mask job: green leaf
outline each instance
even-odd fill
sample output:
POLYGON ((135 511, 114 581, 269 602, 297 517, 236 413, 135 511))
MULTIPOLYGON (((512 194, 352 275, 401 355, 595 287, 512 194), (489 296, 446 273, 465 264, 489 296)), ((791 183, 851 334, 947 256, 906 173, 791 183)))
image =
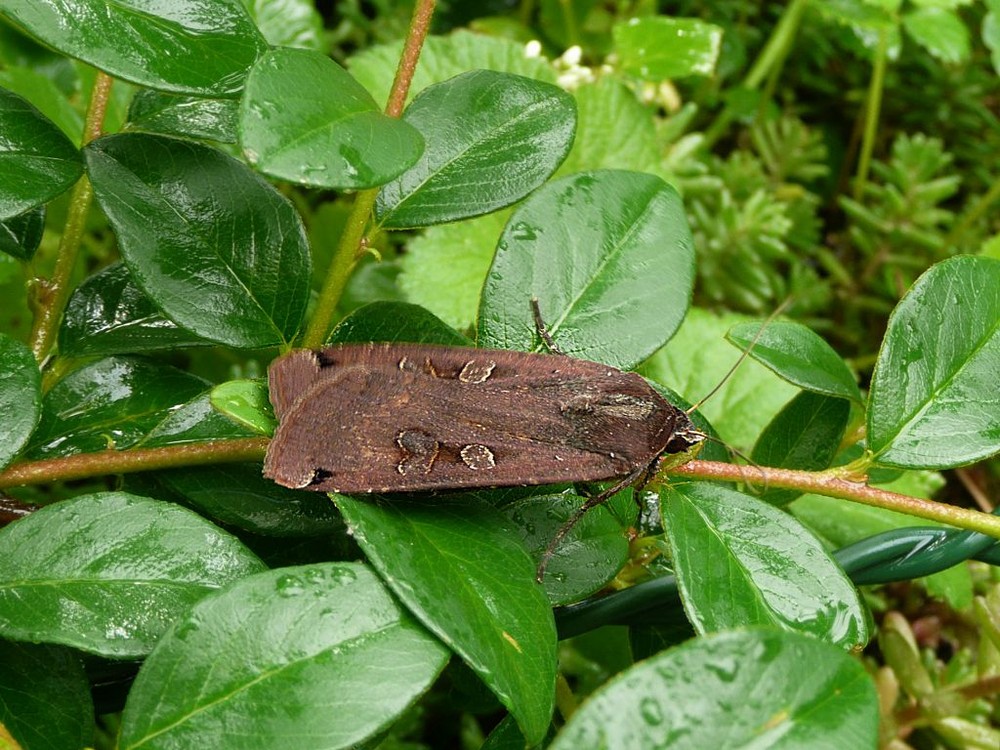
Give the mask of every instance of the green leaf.
POLYGON ((1000 3, 994 2, 987 4, 991 11, 985 15, 982 25, 982 38, 985 45, 990 51, 992 64, 995 71, 1000 75, 1000 3))
POLYGON ((247 379, 228 381, 217 386, 210 392, 211 406, 232 421, 256 434, 272 436, 275 426, 275 418, 268 396, 267 386, 265 380, 252 380, 247 379))
POLYGON ((639 102, 632 90, 619 81, 609 77, 600 77, 596 82, 583 84, 574 91, 577 107, 577 127, 572 149, 558 171, 561 176, 582 171, 609 168, 652 172, 661 159, 661 147, 650 110, 639 102))
POLYGON ((0 142, 0 220, 10 219, 41 205, 64 192, 76 182, 82 173, 80 153, 59 128, 22 97, 0 87, 0 133, 4 134, 0 142))
POLYGON ((145 657, 170 624, 207 592, 264 569, 261 562, 233 537, 186 509, 119 492, 91 494, 49 505, 0 530, 0 636, 13 640, 58 643, 114 659, 145 657))
POLYGON ((19 260, 30 261, 33 257, 40 244, 43 235, 45 220, 45 206, 40 206, 14 217, 0 222, 0 251, 9 255, 19 260))
POLYGON ((310 269, 308 250, 301 220, 289 201, 242 163, 206 146, 159 136, 140 134, 123 134, 94 140, 85 150, 89 175, 97 198, 115 229, 122 255, 133 279, 174 322, 207 339, 236 347, 255 348, 288 343, 298 330, 307 304, 310 269))
POLYGON ((500 211, 470 220, 431 227, 413 238, 407 245, 407 251, 399 260, 401 271, 398 281, 399 287, 409 301, 420 305, 431 311, 449 325, 462 329, 473 329, 484 283, 494 256, 497 241, 509 216, 509 211, 500 211))
MULTIPOLYGON (((13 65, 0 71, 0 86, 26 99, 46 117, 59 127, 73 145, 82 143, 83 123, 83 116, 70 102, 64 90, 59 85, 50 71, 53 63, 47 65, 42 61, 34 61, 33 67, 22 67, 13 65)), ((71 64, 65 57, 58 60, 70 68, 71 64)), ((0 40, 1 47, 8 40, 0 40)))
MULTIPOLYGON (((614 578, 628 558, 628 542, 625 531, 606 508, 600 507, 589 511, 571 530, 556 549, 548 563, 542 583, 551 605, 564 605, 578 601, 597 591, 614 578)), ((522 543, 537 564, 556 533, 585 500, 575 495, 551 494, 531 496, 505 506, 501 510, 519 530, 522 543)))
MULTIPOLYGON (((94 706, 91 698, 90 685, 78 655, 67 649, 44 645, 17 643, 0 640, 0 728, 8 730, 21 747, 31 750, 75 750, 92 745, 94 729, 94 706)), ((0 730, 0 744, 4 733, 0 730)), ((3 743, 4 748, 13 747, 3 743)))
POLYGON ((725 336, 728 340, 743 350, 750 348, 750 356, 760 362, 791 383, 809 391, 850 400, 861 403, 862 399, 854 377, 844 361, 825 341, 809 328, 799 323, 783 321, 773 321, 769 323, 745 323, 734 326, 725 336), (764 330, 753 343, 762 326, 764 330))
POLYGON ((243 0, 256 24, 270 45, 274 47, 295 47, 323 51, 328 44, 323 26, 323 19, 312 0, 243 0))
POLYGON ((267 571, 246 579, 195 605, 189 615, 170 630, 142 667, 130 693, 123 716, 120 749, 155 746, 160 748, 231 747, 238 732, 238 747, 248 750, 283 747, 351 748, 382 731, 427 690, 448 661, 448 652, 404 612, 374 574, 363 564, 325 563, 267 571))
POLYGON ((155 89, 209 95, 235 95, 240 91, 247 69, 265 48, 265 43, 239 0, 172 0, 168 3, 134 4, 109 3, 105 0, 68 0, 59 3, 17 2, 0 6, 0 14, 50 47, 88 63, 114 76, 155 89))
MULTIPOLYGON (((760 435, 751 454, 752 461, 763 466, 814 471, 826 469, 836 456, 850 417, 850 404, 843 399, 805 391, 790 400, 760 435)), ((759 497, 766 502, 776 506, 786 505, 801 494, 795 490, 779 489, 767 489, 759 497)))
POLYGON ((551 750, 614 749, 668 747, 672 750, 704 750, 708 748, 765 747, 771 750, 826 750, 832 748, 874 748, 878 740, 878 702, 875 686, 859 661, 833 646, 800 634, 760 629, 701 637, 637 664, 605 684, 573 715, 551 746, 551 750))
POLYGON ((58 336, 60 353, 68 356, 101 355, 151 351, 193 346, 203 346, 211 343, 180 327, 162 314, 149 298, 133 281, 128 269, 122 263, 115 263, 88 278, 76 288, 69 300, 58 336))
POLYGON ((865 612, 854 586, 816 539, 793 518, 759 500, 726 487, 703 482, 671 485, 665 494, 664 519, 684 608, 697 632, 704 633, 749 625, 767 625, 808 634, 850 650, 866 643, 869 637, 865 612))
MULTIPOLYGON (((526 57, 524 45, 508 39, 496 38, 460 29, 447 36, 429 36, 424 43, 409 91, 410 99, 432 84, 439 83, 474 69, 486 69, 519 75, 556 84, 556 73, 546 60, 526 57)), ((387 102, 402 50, 402 40, 365 49, 348 61, 348 68, 356 80, 380 102, 387 102)))
POLYGON ((153 427, 136 443, 137 447, 156 447, 257 436, 256 433, 245 426, 237 423, 215 409, 211 401, 209 392, 202 392, 186 403, 161 413, 162 419, 153 427))
POLYGON ((231 99, 212 99, 175 95, 153 90, 143 90, 133 98, 129 108, 128 116, 130 128, 156 133, 211 140, 224 143, 235 143, 237 139, 238 102, 231 99))
POLYGON ((543 183, 565 158, 572 143, 576 120, 574 98, 558 87, 528 78, 485 70, 472 71, 423 90, 404 112, 403 119, 421 133, 427 146, 417 163, 380 190, 376 205, 376 222, 384 228, 409 228, 444 223, 484 214, 515 203, 543 183))
POLYGON ((219 522, 263 536, 289 538, 343 534, 344 524, 328 496, 318 493, 291 490, 280 486, 262 476, 260 463, 238 463, 204 467, 195 467, 159 472, 155 476, 159 486, 168 491, 168 496, 219 522))
POLYGON ((382 113, 370 94, 333 60, 322 53, 285 48, 273 50, 262 56, 250 72, 240 110, 240 141, 247 160, 266 174, 301 184, 338 189, 359 189, 376 187, 393 179, 416 162, 423 148, 423 139, 412 126, 382 113))
POLYGON ((689 305, 694 276, 694 249, 680 198, 674 189, 653 175, 621 171, 599 171, 572 176, 546 185, 516 209, 504 232, 483 290, 479 318, 478 343, 481 347, 534 351, 545 349, 537 335, 530 299, 538 298, 544 323, 563 353, 628 370, 662 346, 677 329, 689 305))
POLYGON ((968 60, 970 55, 970 40, 969 33, 963 21, 955 12, 943 8, 923 7, 912 10, 902 15, 902 24, 910 36, 931 55, 944 63, 955 64, 968 60))
POLYGON ((41 374, 30 349, 20 342, 0 332, 0 431, 0 469, 6 467, 25 447, 39 422, 42 410, 41 374))
POLYGON ((457 346, 472 346, 471 341, 450 327, 430 312, 416 305, 397 302, 375 302, 358 309, 344 319, 330 334, 328 343, 403 342, 457 346))
POLYGON ((173 410, 207 388, 207 382, 196 376, 172 367, 133 357, 110 357, 86 365, 71 373, 53 387, 44 397, 41 420, 28 448, 29 454, 34 458, 45 458, 114 448, 123 449, 132 446, 156 426, 173 410))
POLYGON ((906 468, 947 468, 977 461, 1000 451, 1000 395, 997 388, 997 374, 1000 370, 1000 261, 984 257, 958 256, 935 265, 919 278, 893 311, 873 374, 867 416, 868 447, 877 463, 906 468))
POLYGON ((539 742, 548 728, 554 705, 556 666, 556 634, 551 610, 541 587, 534 581, 534 565, 515 537, 516 532, 498 511, 470 497, 390 500, 387 496, 365 500, 333 496, 355 538, 375 568, 408 609, 465 661, 513 714, 529 742, 539 742))
POLYGON ((657 17, 633 18, 626 22, 616 24, 613 28, 615 45, 623 71, 646 80, 657 81, 696 75, 709 77, 713 74, 721 46, 723 31, 721 27, 691 18, 657 17))
MULTIPOLYGON (((655 354, 640 370, 643 374, 674 389, 692 404, 702 400, 720 384, 740 355, 725 340, 724 335, 734 324, 746 321, 744 317, 731 314, 720 316, 692 307, 681 327, 666 347, 655 354)), ((797 390, 765 367, 751 360, 745 360, 738 369, 699 410, 717 430, 723 441, 747 452, 755 442, 760 432, 797 390)))

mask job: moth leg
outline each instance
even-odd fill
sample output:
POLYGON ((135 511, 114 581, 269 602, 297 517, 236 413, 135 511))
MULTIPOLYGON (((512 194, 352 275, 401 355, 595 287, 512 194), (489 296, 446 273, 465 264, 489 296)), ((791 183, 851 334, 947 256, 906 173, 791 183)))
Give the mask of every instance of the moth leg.
POLYGON ((540 310, 538 298, 532 297, 530 301, 531 303, 536 329, 541 339, 552 353, 565 356, 565 354, 557 345, 548 330, 544 322, 540 310))
POLYGON ((633 471, 611 487, 585 501, 558 530, 545 549, 536 572, 536 581, 542 583, 546 568, 555 551, 566 536, 588 511, 607 502, 614 495, 621 490, 650 476, 651 466, 644 466, 633 471))

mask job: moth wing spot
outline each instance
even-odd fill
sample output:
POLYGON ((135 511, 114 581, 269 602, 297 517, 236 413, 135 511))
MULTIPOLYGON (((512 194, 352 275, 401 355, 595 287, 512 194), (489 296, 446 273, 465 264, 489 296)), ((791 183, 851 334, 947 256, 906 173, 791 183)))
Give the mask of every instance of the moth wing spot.
POLYGON ((321 484, 332 477, 332 472, 322 468, 316 468, 312 473, 308 480, 302 483, 298 488, 304 488, 321 484))
POLYGON ((403 455, 396 468, 399 474, 403 475, 414 474, 429 474, 440 451, 440 444, 431 435, 419 430, 404 430, 397 435, 396 442, 403 455))
POLYGON ((470 444, 463 447, 459 453, 464 463, 472 470, 488 470, 496 467, 495 457, 492 451, 486 446, 479 444, 470 444))
POLYGON ((485 382, 492 374, 496 366, 496 362, 491 360, 479 361, 475 360, 471 360, 465 363, 458 375, 458 380, 465 383, 476 384, 485 382))

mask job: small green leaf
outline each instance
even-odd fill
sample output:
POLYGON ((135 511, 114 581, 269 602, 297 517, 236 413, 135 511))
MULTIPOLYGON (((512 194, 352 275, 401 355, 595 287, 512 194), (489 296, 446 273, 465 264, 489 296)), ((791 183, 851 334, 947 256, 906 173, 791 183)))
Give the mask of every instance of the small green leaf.
POLYGON ((854 586, 819 543, 795 519, 757 499, 725 487, 708 483, 672 484, 665 493, 664 518, 681 595, 689 619, 700 634, 749 625, 768 625, 804 633, 849 649, 865 644, 869 637, 865 612, 854 586))
POLYGON ((242 163, 218 151, 199 144, 153 135, 133 133, 105 137, 90 143, 85 150, 89 175, 97 198, 115 229, 122 255, 132 277, 161 310, 179 325, 209 340, 236 347, 255 348, 288 343, 300 327, 308 297, 310 262, 302 221, 289 201, 242 163))
POLYGON ((265 48, 265 42, 253 24, 240 0, 172 0, 168 3, 138 4, 109 3, 105 0, 66 0, 62 2, 16 2, 0 6, 0 14, 50 47, 120 78, 152 88, 206 95, 236 95, 241 89, 247 69, 265 48))
POLYGON ((76 182, 82 173, 82 163, 79 151, 53 122, 49 120, 25 99, 5 89, 0 88, 0 133, 4 134, 0 142, 0 221, 13 218, 45 203, 64 192, 76 182))
POLYGON ((878 700, 874 684, 859 661, 838 649, 808 636, 772 630, 754 629, 699 638, 639 663, 602 686, 571 718, 551 746, 551 750, 614 749, 668 747, 672 750, 704 750, 708 748, 758 747, 773 750, 819 750, 823 748, 874 748, 878 741, 878 700))
POLYGON ((513 714, 529 742, 539 742, 548 728, 554 705, 556 669, 556 632, 550 607, 541 587, 534 581, 535 567, 522 546, 515 539, 516 531, 498 511, 469 497, 391 500, 386 496, 362 500, 341 496, 333 496, 359 545, 382 577, 411 612, 465 661, 513 714))
POLYGON ((923 7, 914 9, 902 15, 903 26, 910 36, 931 55, 944 63, 955 64, 968 60, 970 53, 970 38, 969 33, 962 19, 954 12, 945 8, 923 7))
POLYGON ((323 19, 312 0, 243 0, 251 16, 270 45, 274 47, 294 47, 322 51, 327 49, 328 44, 323 26, 323 19))
POLYGON ((257 433, 229 418, 215 409, 210 399, 210 393, 202 392, 187 403, 166 411, 159 422, 146 433, 135 445, 143 447, 158 447, 255 436, 257 433))
POLYGON ((133 281, 128 269, 121 263, 115 263, 88 278, 76 288, 68 303, 59 333, 59 351, 66 356, 102 355, 152 351, 192 346, 203 346, 211 343, 180 327, 164 316, 148 297, 133 281))
POLYGON ((238 746, 246 750, 294 747, 353 748, 383 730, 427 690, 448 661, 448 651, 402 610, 376 576, 363 564, 321 563, 312 565, 271 570, 242 580, 216 595, 199 602, 185 618, 169 631, 142 667, 126 703, 119 746, 123 750, 141 747, 230 747, 238 731, 238 746))
POLYGON ((261 57, 250 73, 240 112, 240 138, 243 151, 248 161, 266 174, 302 184, 337 189, 359 189, 377 187, 393 179, 416 162, 423 148, 423 138, 411 125, 383 114, 369 93, 342 68, 325 54, 285 48, 273 50, 261 57))
POLYGON ((28 347, 4 334, 0 333, 0 418, 0 469, 6 467, 27 444, 40 420, 42 409, 41 376, 37 363, 28 347))
POLYGON ((750 347, 750 356, 771 369, 786 380, 806 390, 851 400, 861 403, 862 399, 854 377, 844 361, 825 341, 809 328, 799 323, 783 321, 773 321, 769 323, 747 323, 736 325, 727 333, 726 338, 744 351, 750 347), (764 330, 754 342, 762 326, 764 330))
POLYGON ((485 214, 515 203, 544 182, 565 158, 572 143, 576 120, 574 98, 558 87, 528 78, 478 69, 425 89, 404 112, 403 119, 421 133, 427 146, 417 163, 380 190, 376 206, 376 221, 383 229, 427 226, 485 214))
POLYGON ((231 99, 209 99, 197 97, 175 95, 147 89, 136 94, 129 107, 128 117, 131 128, 156 133, 203 139, 226 143, 235 143, 237 139, 238 102, 231 99))
POLYGON ((220 384, 213 389, 210 396, 213 408, 238 424, 260 435, 272 436, 275 426, 274 412, 268 399, 266 383, 262 380, 234 380, 220 384))
POLYGON ((200 378, 172 367, 133 357, 111 357, 86 365, 71 373, 53 387, 44 397, 41 420, 27 450, 33 458, 43 458, 115 448, 122 449, 132 446, 163 420, 172 410, 205 390, 209 384, 200 378))
POLYGON ((0 747, 12 747, 3 742, 3 729, 7 730, 20 747, 30 750, 74 750, 92 745, 94 729, 94 708, 88 679, 78 655, 69 649, 45 645, 0 641, 0 747))
POLYGON ((45 220, 45 206, 40 206, 14 217, 0 222, 0 251, 5 253, 19 260, 30 261, 33 257, 40 244, 43 235, 45 220))
POLYGON ((677 329, 689 305, 694 277, 693 243, 680 198, 674 189, 657 177, 641 173, 609 170, 578 174, 546 185, 517 208, 505 229, 483 290, 479 317, 478 344, 483 347, 533 351, 545 350, 537 334, 530 300, 538 298, 544 323, 563 353, 625 369, 633 367, 663 345, 677 329))
MULTIPOLYGON (((759 436, 751 455, 752 461, 763 466, 814 471, 826 469, 836 456, 850 416, 850 404, 843 399, 805 391, 790 400, 759 436)), ((786 505, 801 494, 795 490, 779 489, 766 489, 760 496, 762 500, 776 506, 786 505)))
POLYGON ((402 342, 456 346, 471 346, 472 342, 428 311, 416 305, 397 302, 375 302, 358 309, 342 320, 329 336, 328 343, 402 342))
MULTIPOLYGON (((600 589, 611 580, 626 562, 628 555, 628 542, 624 529, 605 508, 594 508, 577 523, 557 547, 548 563, 542 583, 552 605, 564 605, 579 601, 600 589)), ((585 500, 577 495, 535 495, 510 504, 501 509, 521 533, 521 541, 536 563, 540 562, 543 554, 556 533, 585 500)))
POLYGON ((263 569, 263 564, 235 538, 184 508, 118 492, 86 495, 47 506, 0 530, 0 636, 13 640, 58 643, 112 658, 137 658, 147 655, 166 628, 192 604, 210 591, 263 569))
POLYGON ((616 24, 613 28, 615 46, 624 71, 645 80, 656 81, 697 75, 709 77, 713 74, 721 46, 723 31, 721 27, 691 18, 672 18, 657 16, 644 18, 633 18, 626 22, 616 24))
POLYGON ((867 415, 867 445, 877 463, 906 468, 947 468, 969 463, 1000 452, 1000 392, 997 388, 997 374, 1000 370, 1000 261, 984 257, 958 256, 934 265, 918 279, 892 312, 873 375, 867 415))

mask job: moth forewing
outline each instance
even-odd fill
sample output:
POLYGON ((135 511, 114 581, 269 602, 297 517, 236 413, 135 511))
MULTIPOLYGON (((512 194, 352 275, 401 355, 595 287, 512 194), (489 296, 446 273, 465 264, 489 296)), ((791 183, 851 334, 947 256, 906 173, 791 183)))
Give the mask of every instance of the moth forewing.
POLYGON ((353 344, 293 353, 273 363, 269 373, 271 398, 280 423, 267 452, 265 475, 288 487, 350 493, 393 492, 592 481, 625 476, 652 464, 660 455, 693 429, 686 414, 665 400, 639 376, 596 363, 555 355, 408 344, 353 344))

